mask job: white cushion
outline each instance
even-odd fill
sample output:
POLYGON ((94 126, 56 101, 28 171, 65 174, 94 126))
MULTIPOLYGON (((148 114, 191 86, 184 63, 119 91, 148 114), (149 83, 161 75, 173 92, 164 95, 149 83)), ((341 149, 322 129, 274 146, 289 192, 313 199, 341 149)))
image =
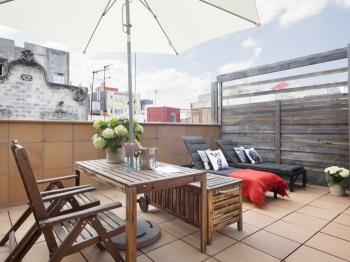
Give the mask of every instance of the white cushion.
POLYGON ((248 158, 252 164, 256 164, 261 163, 263 162, 261 157, 259 155, 254 148, 250 148, 248 149, 244 149, 245 152, 248 158))
POLYGON ((214 150, 216 151, 210 150, 206 150, 206 153, 214 170, 216 171, 222 169, 228 168, 228 164, 226 160, 224 155, 221 150, 214 150))
POLYGON ((200 157, 204 164, 204 166, 206 170, 210 170, 209 161, 209 159, 207 155, 205 150, 199 150, 197 151, 200 157))

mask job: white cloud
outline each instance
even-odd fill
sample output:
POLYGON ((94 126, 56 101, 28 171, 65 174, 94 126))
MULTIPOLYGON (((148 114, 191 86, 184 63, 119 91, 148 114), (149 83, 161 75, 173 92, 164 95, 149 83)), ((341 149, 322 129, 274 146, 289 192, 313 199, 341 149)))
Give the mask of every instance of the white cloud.
POLYGON ((262 49, 255 40, 254 40, 250 37, 246 39, 245 39, 242 44, 243 47, 248 48, 248 47, 253 48, 253 56, 246 60, 237 62, 228 63, 222 66, 219 70, 219 74, 224 74, 233 72, 247 69, 248 68, 253 66, 260 55, 262 51, 262 49))
POLYGON ((254 59, 252 58, 248 59, 248 60, 235 63, 229 63, 222 66, 219 71, 220 74, 224 74, 233 72, 238 71, 244 70, 250 67, 254 64, 254 59))
POLYGON ((257 42, 251 37, 249 37, 245 39, 242 44, 242 47, 247 48, 249 48, 257 46, 257 42))
POLYGON ((259 15, 263 24, 269 23, 275 19, 277 19, 280 25, 284 27, 287 27, 305 19, 310 18, 321 13, 325 8, 331 4, 339 5, 346 8, 350 6, 350 0, 303 0, 305 1, 297 0, 257 0, 257 6, 259 15))
POLYGON ((155 89, 157 92, 157 106, 167 105, 170 106, 184 108, 189 108, 189 104, 196 101, 199 94, 205 93, 210 91, 211 81, 210 74, 203 74, 199 76, 194 76, 187 73, 179 71, 173 68, 165 68, 165 69, 149 72, 143 72, 138 75, 137 80, 137 86, 138 92, 141 92, 144 97, 154 100, 155 89))

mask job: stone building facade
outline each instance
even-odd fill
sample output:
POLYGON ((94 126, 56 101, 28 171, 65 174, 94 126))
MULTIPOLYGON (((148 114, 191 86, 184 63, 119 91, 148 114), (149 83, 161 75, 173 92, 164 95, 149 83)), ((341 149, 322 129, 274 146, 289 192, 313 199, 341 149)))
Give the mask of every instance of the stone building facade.
POLYGON ((11 61, 19 59, 23 50, 30 50, 34 55, 37 62, 45 69, 46 73, 47 80, 54 83, 63 84, 69 85, 69 53, 64 51, 49 48, 37 45, 30 43, 24 43, 24 48, 16 46, 14 41, 9 39, 0 38, 0 75, 2 75, 4 71, 5 65, 11 61))
POLYGON ((12 60, 7 62, 3 69, 3 73, 0 77, 0 119, 33 119, 56 120, 87 120, 89 102, 87 94, 87 88, 83 88, 59 83, 55 83, 50 80, 48 76, 48 72, 41 63, 36 60, 36 56, 29 50, 22 50, 20 58, 12 60))

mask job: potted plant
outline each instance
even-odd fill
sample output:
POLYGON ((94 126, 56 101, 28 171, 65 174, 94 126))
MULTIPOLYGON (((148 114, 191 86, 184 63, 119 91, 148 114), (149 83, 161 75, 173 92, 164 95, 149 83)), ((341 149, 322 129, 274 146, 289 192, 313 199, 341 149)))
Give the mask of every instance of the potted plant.
MULTIPOLYGON (((94 148, 101 149, 106 149, 106 158, 107 162, 119 163, 124 161, 124 152, 123 147, 124 143, 130 139, 128 128, 129 123, 128 119, 118 119, 114 117, 108 120, 96 120, 93 125, 93 127, 96 131, 96 134, 92 137, 94 148)), ((133 125, 134 129, 134 139, 136 144, 139 145, 138 141, 142 135, 144 131, 141 125, 140 126, 135 120, 133 125)))
POLYGON ((325 180, 330 188, 330 190, 331 194, 336 195, 342 196, 345 195, 345 190, 350 174, 348 169, 343 168, 336 166, 332 166, 327 168, 323 171, 326 173, 325 180))

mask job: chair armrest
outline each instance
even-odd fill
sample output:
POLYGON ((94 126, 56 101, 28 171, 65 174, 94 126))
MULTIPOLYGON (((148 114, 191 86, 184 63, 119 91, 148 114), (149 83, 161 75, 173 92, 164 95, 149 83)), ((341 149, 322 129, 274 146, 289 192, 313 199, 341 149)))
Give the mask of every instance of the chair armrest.
POLYGON ((94 191, 96 189, 93 187, 84 187, 86 188, 76 189, 78 190, 73 190, 65 192, 52 195, 49 195, 42 198, 42 200, 43 202, 52 201, 54 200, 67 198, 78 194, 94 191))
POLYGON ((83 185, 79 186, 76 186, 64 188, 58 189, 53 190, 45 191, 40 192, 41 196, 44 197, 50 195, 59 194, 57 193, 62 193, 74 190, 76 190, 89 187, 94 187, 91 185, 83 185))
POLYGON ((119 201, 114 203, 108 204, 102 206, 98 206, 68 214, 54 217, 46 219, 39 221, 39 225, 43 226, 50 225, 51 225, 69 220, 83 218, 95 215, 102 212, 117 208, 122 207, 122 205, 119 201))
POLYGON ((37 184, 50 183, 59 182, 64 180, 75 179, 79 176, 77 175, 70 175, 68 176, 58 177, 47 179, 37 180, 37 184))

